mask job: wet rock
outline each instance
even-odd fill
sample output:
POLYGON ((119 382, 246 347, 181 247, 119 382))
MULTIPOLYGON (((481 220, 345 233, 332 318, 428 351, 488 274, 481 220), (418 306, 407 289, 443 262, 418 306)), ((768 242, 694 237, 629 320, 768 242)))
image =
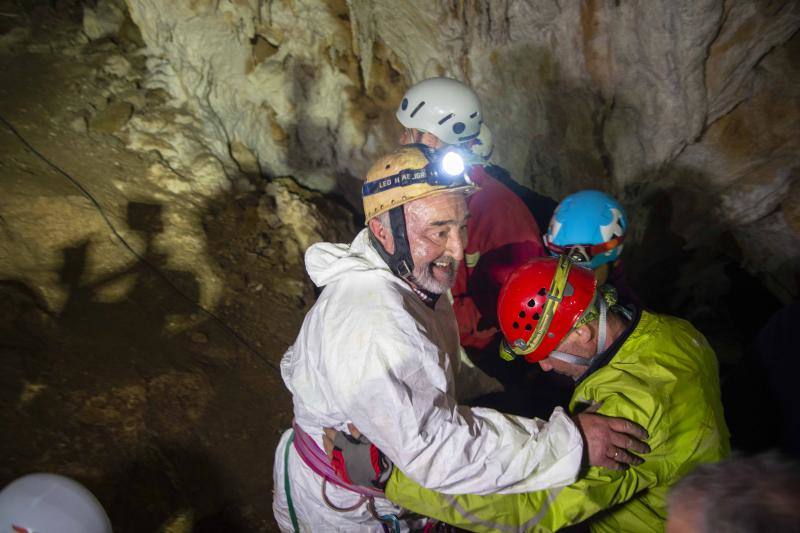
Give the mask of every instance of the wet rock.
POLYGON ((322 218, 314 205, 304 200, 298 192, 292 191, 293 185, 290 179, 281 179, 269 183, 265 190, 266 194, 275 200, 275 214, 282 224, 282 230, 288 235, 284 242, 287 260, 293 263, 301 262, 302 253, 312 244, 323 240, 318 226, 322 218))
POLYGON ((134 112, 134 106, 128 102, 118 101, 110 104, 90 119, 89 124, 89 128, 94 131, 111 134, 120 130, 127 124, 134 112))
POLYGON ((15 27, 7 32, 0 34, 0 52, 9 53, 26 41, 30 34, 30 29, 27 27, 15 27))
POLYGON ((241 171, 245 174, 252 176, 260 176, 260 169, 256 155, 245 145, 237 140, 230 143, 230 149, 231 155, 241 171))
MULTIPOLYGON (((253 4, 233 3, 215 11, 202 4, 163 4, 154 0, 129 0, 131 14, 149 48, 151 81, 199 115, 206 143, 221 162, 234 159, 226 141, 231 138, 250 148, 266 175, 290 175, 304 187, 322 191, 346 188, 347 176, 361 176, 372 158, 394 145, 398 128, 392 114, 405 87, 427 76, 446 75, 468 81, 482 97, 484 118, 494 133, 496 162, 508 168, 513 176, 556 198, 585 187, 610 190, 636 211, 649 191, 678 180, 687 167, 696 172, 701 152, 706 182, 699 190, 709 205, 716 205, 715 191, 725 189, 723 201, 731 214, 759 197, 750 181, 734 179, 744 161, 711 139, 737 108, 762 97, 761 85, 779 84, 778 78, 766 79, 761 72, 800 26, 800 4, 794 2, 761 3, 701 0, 688 9, 676 2, 510 2, 472 3, 456 8, 446 3, 421 8, 416 4, 383 0, 336 5, 322 2, 271 4, 267 12, 253 4), (321 32, 309 32, 307 27, 326 28, 321 32), (294 24, 301 17, 308 25, 294 24)), ((750 176, 764 183, 792 166, 793 156, 783 152, 781 135, 743 136, 741 143, 752 142, 752 148, 735 148, 762 161, 750 176)), ((786 176, 771 179, 770 201, 757 208, 761 216, 785 194, 786 176)), ((791 105, 783 112, 789 129, 796 114, 791 105)), ((751 269, 764 266, 744 247, 751 269)), ((741 226, 727 218, 720 225, 737 233, 741 226)), ((787 260, 793 254, 775 251, 787 260)), ((794 86, 799 75, 791 69, 794 86)))
POLYGON ((114 35, 118 32, 124 21, 126 11, 124 3, 120 0, 99 0, 94 7, 85 6, 83 16, 83 32, 92 40, 97 40, 110 35, 114 35))
POLYGON ((199 331, 195 331, 190 334, 190 340, 195 343, 200 344, 206 344, 208 341, 208 336, 204 333, 199 331))
POLYGON ((76 417, 81 423, 102 428, 114 437, 116 444, 126 448, 135 446, 138 442, 146 438, 147 434, 146 414, 147 410, 147 395, 145 387, 139 384, 132 384, 116 387, 94 394, 88 391, 79 391, 73 394, 71 400, 77 408, 76 417))
POLYGON ((81 133, 85 133, 88 129, 86 118, 82 116, 79 116, 70 121, 69 126, 74 132, 81 133))
POLYGON ((194 426, 205 411, 206 407, 214 395, 214 390, 202 374, 194 372, 188 372, 171 371, 148 381, 147 388, 150 426, 160 434, 167 438, 174 439, 184 438, 191 435, 194 426))
POLYGON ((129 76, 131 72, 131 64, 124 56, 118 55, 113 55, 107 58, 103 66, 103 71, 114 76, 121 78, 125 78, 129 76))
POLYGON ((195 514, 191 509, 179 511, 175 516, 170 517, 166 523, 159 529, 158 533, 190 533, 194 530, 195 514))

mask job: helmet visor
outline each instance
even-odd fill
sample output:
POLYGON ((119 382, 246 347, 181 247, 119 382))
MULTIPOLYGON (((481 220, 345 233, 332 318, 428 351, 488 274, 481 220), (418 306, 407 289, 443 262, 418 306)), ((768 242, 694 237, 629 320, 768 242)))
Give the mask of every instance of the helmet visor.
POLYGON ((572 261, 579 264, 591 262, 594 257, 608 252, 623 244, 624 236, 616 237, 603 243, 595 244, 583 244, 559 245, 553 243, 548 234, 545 234, 543 240, 546 247, 553 255, 565 255, 572 261))

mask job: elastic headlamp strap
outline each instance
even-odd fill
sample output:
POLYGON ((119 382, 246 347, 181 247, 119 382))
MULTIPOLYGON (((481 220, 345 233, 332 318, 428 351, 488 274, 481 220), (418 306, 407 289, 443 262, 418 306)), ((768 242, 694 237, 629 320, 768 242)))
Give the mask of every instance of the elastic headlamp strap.
POLYGON ((559 360, 563 362, 580 366, 590 366, 591 360, 563 352, 555 350, 548 355, 548 358, 551 358, 559 360))

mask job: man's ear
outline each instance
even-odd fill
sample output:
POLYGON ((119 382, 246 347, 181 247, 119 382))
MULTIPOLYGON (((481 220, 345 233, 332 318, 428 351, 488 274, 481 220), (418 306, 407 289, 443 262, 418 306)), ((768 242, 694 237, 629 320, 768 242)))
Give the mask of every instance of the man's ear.
POLYGON ((440 149, 441 147, 445 146, 445 143, 435 135, 429 132, 424 132, 420 137, 419 142, 436 150, 440 149))
POLYGON ((388 254, 392 255, 395 251, 393 236, 391 230, 382 224, 378 217, 374 217, 368 221, 368 225, 369 229, 388 254))
POLYGON ((574 330, 574 335, 577 341, 581 344, 587 346, 596 341, 596 332, 591 324, 585 324, 574 330))

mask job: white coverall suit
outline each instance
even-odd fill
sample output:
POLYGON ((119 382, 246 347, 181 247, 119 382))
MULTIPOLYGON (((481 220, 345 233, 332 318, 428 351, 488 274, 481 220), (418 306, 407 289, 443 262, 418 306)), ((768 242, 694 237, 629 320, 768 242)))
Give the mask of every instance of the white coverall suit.
MULTIPOLYGON (((282 376, 293 397, 295 422, 321 446, 324 426, 344 430, 350 421, 407 475, 423 486, 446 493, 518 493, 565 485, 575 481, 582 457, 582 439, 577 429, 561 408, 555 410, 548 422, 507 415, 489 409, 458 406, 455 393, 462 397, 488 376, 460 361, 458 330, 450 302, 443 296, 431 310, 401 278, 394 275, 371 245, 365 228, 350 245, 322 243, 310 247, 305 256, 307 271, 315 284, 325 289, 307 315, 294 345, 288 349, 281 363, 282 376)), ((290 491, 301 531, 383 531, 364 505, 350 512, 336 512, 325 505, 321 495, 322 478, 308 468, 292 447, 288 457, 290 491)), ((274 514, 282 531, 292 531, 284 485, 285 451, 289 430, 278 443, 274 471, 274 514)), ((338 507, 348 507, 357 501, 360 495, 327 483, 326 494, 338 507)), ((389 501, 375 498, 379 514, 398 511, 389 501)))

